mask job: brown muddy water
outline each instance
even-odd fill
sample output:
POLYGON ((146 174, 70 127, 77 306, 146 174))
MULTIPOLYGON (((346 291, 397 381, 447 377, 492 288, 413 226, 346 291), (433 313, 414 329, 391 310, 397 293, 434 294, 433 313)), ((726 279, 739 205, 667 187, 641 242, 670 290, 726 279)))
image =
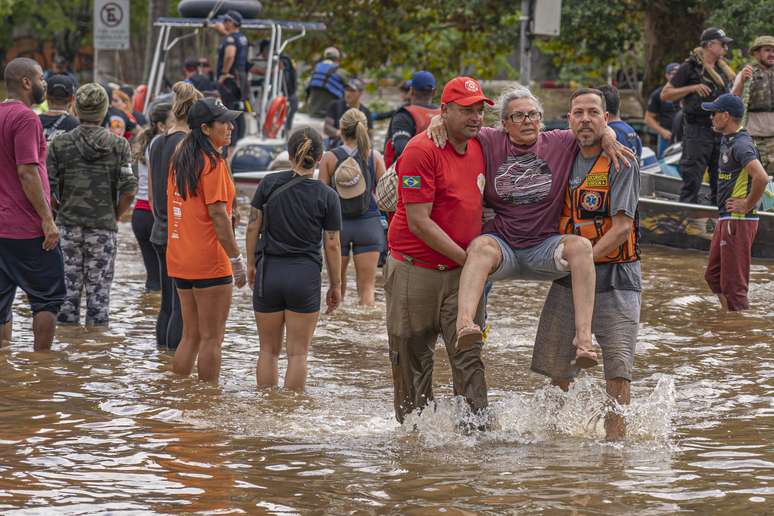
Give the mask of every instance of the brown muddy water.
POLYGON ((533 336, 547 284, 526 282, 496 284, 488 308, 493 327, 485 354, 491 401, 499 421, 496 431, 464 435, 455 430, 462 406, 451 397, 450 376, 442 346, 438 347, 436 375, 438 406, 413 419, 417 430, 400 427, 393 418, 382 290, 375 310, 358 309, 349 298, 338 312, 322 319, 310 355, 310 382, 305 395, 257 390, 253 381, 258 345, 248 289, 236 292, 225 339, 220 386, 172 375, 169 355, 156 349, 152 331, 159 297, 142 293, 144 272, 130 227, 122 224, 112 304, 112 328, 104 333, 60 329, 52 353, 32 353, 29 312, 17 298, 14 344, 0 352, 0 513, 5 514, 532 514, 670 514, 684 511, 701 514, 771 514, 774 497, 774 398, 774 264, 756 263, 752 270, 751 311, 732 318, 721 313, 702 281, 705 254, 646 247, 642 321, 633 388, 633 403, 626 411, 630 435, 624 443, 610 444, 602 440, 603 384, 599 369, 579 380, 567 395, 548 386, 545 379, 528 371, 533 336))

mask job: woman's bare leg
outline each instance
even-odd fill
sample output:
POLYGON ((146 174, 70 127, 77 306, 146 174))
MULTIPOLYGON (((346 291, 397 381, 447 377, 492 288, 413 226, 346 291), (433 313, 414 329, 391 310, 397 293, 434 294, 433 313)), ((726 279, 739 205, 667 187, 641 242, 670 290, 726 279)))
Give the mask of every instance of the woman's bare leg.
POLYGON ((360 305, 362 305, 370 307, 374 305, 375 291, 375 282, 379 256, 380 252, 365 252, 353 256, 356 273, 356 279, 360 305))
POLYGON ((283 339, 285 320, 284 311, 267 313, 255 312, 256 324, 257 324, 260 346, 260 352, 256 369, 256 379, 258 387, 274 387, 278 385, 278 357, 281 350, 283 339))
POLYGON ((180 301, 183 324, 182 338, 175 352, 173 364, 173 371, 180 375, 187 376, 191 373, 199 351, 199 347, 200 337, 199 333, 198 312, 195 298, 192 289, 178 289, 178 293, 180 301))
POLYGON ((197 364, 199 380, 217 383, 221 365, 221 348, 224 336, 226 322, 231 304, 233 285, 228 284, 199 289, 194 287, 193 292, 198 311, 199 331, 200 338, 199 343, 199 355, 197 364))
POLYGON ((288 368, 286 373, 284 387, 291 390, 304 391, 307 373, 307 355, 319 317, 319 312, 309 313, 299 313, 285 310, 285 321, 287 329, 288 368))

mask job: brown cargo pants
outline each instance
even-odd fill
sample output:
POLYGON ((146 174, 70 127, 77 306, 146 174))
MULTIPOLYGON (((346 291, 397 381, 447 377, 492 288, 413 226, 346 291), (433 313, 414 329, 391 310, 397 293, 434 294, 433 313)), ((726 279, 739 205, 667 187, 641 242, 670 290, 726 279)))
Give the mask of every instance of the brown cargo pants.
MULTIPOLYGON (((461 269, 442 271, 414 266, 389 257, 384 270, 389 347, 394 387, 394 403, 396 419, 402 423, 406 414, 423 407, 433 400, 432 383, 435 344, 440 334, 444 340, 452 371, 454 395, 463 395, 474 411, 488 407, 484 365, 481 357, 483 341, 465 350, 456 350, 456 320, 458 300, 458 288, 461 269)), ((481 326, 484 322, 484 305, 480 302, 474 321, 481 326)))

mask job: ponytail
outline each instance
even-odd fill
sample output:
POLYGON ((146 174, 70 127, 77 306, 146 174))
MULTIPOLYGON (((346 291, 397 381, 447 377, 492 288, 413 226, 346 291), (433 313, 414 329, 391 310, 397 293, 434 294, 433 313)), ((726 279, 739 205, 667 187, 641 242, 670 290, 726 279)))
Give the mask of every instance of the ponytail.
POLYGON ((295 164, 304 169, 313 169, 322 156, 323 148, 321 136, 317 131, 309 127, 305 127, 295 131, 290 137, 288 141, 288 153, 290 158, 295 164))
POLYGON ((371 147, 370 139, 368 135, 367 120, 366 115, 356 108, 351 108, 344 113, 341 118, 339 124, 342 136, 350 140, 355 140, 358 152, 364 161, 367 161, 370 153, 371 147))
POLYGON ((174 94, 174 102, 172 108, 173 113, 176 120, 183 122, 187 121, 188 112, 194 103, 204 98, 203 94, 190 83, 182 81, 173 84, 172 90, 174 94))
POLYGON ((166 121, 172 109, 172 105, 168 103, 161 103, 156 105, 150 114, 149 118, 150 126, 136 137, 133 144, 133 160, 146 164, 145 153, 150 143, 159 132, 157 124, 166 121))

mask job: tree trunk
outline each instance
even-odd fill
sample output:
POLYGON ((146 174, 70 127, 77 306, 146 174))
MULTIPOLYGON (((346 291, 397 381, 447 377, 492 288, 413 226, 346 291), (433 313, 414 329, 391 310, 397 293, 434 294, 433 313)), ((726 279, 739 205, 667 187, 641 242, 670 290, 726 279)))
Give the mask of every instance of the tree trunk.
POLYGON ((645 3, 644 22, 645 70, 642 88, 642 95, 644 99, 648 99, 652 91, 665 83, 664 68, 670 62, 682 63, 688 56, 690 51, 697 46, 704 26, 704 22, 708 14, 705 7, 701 8, 696 6, 696 1, 676 0, 654 0, 645 3))

